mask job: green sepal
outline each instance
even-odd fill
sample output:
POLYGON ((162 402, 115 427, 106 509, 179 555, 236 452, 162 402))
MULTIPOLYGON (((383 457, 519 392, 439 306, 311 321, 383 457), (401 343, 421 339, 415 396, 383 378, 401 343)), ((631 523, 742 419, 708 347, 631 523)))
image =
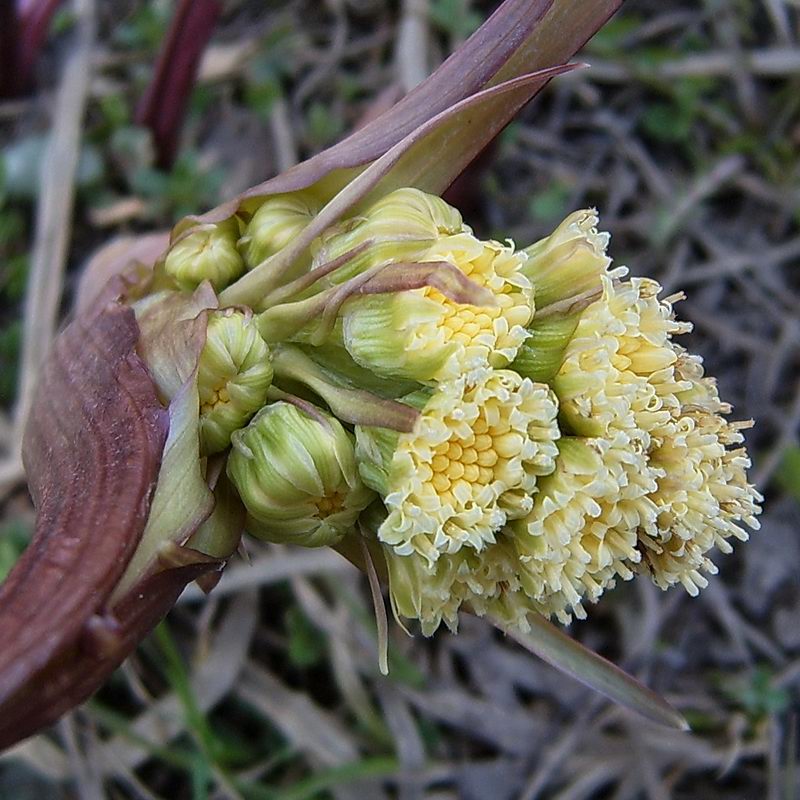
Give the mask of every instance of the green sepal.
POLYGON ((535 317, 528 329, 531 335, 521 346, 517 356, 510 367, 521 375, 537 382, 550 382, 561 367, 566 349, 576 329, 580 319, 580 314, 562 316, 555 315, 539 320, 535 317))

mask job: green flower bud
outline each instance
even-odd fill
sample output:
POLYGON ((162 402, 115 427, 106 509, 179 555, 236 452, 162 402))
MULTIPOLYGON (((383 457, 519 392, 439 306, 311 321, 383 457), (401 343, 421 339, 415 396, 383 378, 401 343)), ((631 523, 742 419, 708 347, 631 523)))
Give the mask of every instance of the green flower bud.
POLYGON ((201 447, 204 454, 212 454, 228 447, 232 433, 247 424, 256 411, 264 405, 273 374, 269 348, 262 338, 251 315, 229 309, 212 315, 208 323, 206 343, 199 360, 198 387, 201 407, 200 426, 201 447))
POLYGON ((258 413, 248 427, 232 434, 233 449, 228 461, 228 475, 237 488, 248 513, 247 530, 258 537, 271 542, 297 544, 310 547, 331 545, 340 540, 353 526, 360 513, 375 497, 359 479, 351 437, 335 417, 321 411, 311 415, 286 402, 278 402, 267 406, 258 413))
POLYGON ((297 192, 269 197, 257 210, 246 227, 244 234, 237 244, 248 269, 253 268, 288 245, 310 222, 322 207, 322 203, 307 192, 297 192))
POLYGON ((384 545, 382 549, 389 581, 389 595, 395 618, 418 619, 423 634, 430 637, 443 621, 452 632, 458 631, 458 610, 465 606, 479 616, 489 614, 511 628, 528 630, 527 616, 536 609, 535 604, 522 592, 518 576, 519 560, 509 540, 500 533, 497 540, 479 552, 466 549, 452 555, 443 555, 432 565, 418 554, 399 555, 391 548, 384 545))
POLYGON ((332 276, 332 282, 340 283, 369 268, 384 263, 421 260, 435 242, 441 238, 466 234, 471 235, 470 229, 465 225, 459 212, 440 198, 412 188, 403 188, 394 191, 377 201, 360 216, 346 221, 318 240, 314 257, 314 265, 326 263, 369 242, 368 247, 332 276))
POLYGON ((244 272, 244 263, 236 248, 236 241, 239 231, 237 218, 233 217, 220 223, 199 225, 191 230, 171 247, 166 256, 164 267, 166 272, 182 290, 192 291, 205 280, 209 280, 215 291, 220 292, 244 272))
POLYGON ((427 560, 417 555, 400 556, 392 548, 384 546, 383 550, 389 581, 389 595, 394 617, 419 620, 423 634, 427 636, 432 635, 443 620, 453 632, 458 627, 458 611, 464 598, 461 592, 456 590, 460 587, 457 580, 459 566, 465 559, 464 553, 440 558, 435 565, 430 565, 427 560))

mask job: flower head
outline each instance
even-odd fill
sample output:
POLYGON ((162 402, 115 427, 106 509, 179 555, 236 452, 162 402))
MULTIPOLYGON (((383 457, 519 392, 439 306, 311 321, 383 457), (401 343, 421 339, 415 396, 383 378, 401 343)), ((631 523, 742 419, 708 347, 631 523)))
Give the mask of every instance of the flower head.
POLYGON ((508 519, 523 516, 530 508, 538 477, 553 471, 557 450, 555 442, 559 435, 556 419, 557 409, 551 390, 507 370, 487 370, 471 381, 464 377, 408 399, 422 409, 412 433, 398 434, 371 428, 357 428, 357 455, 364 480, 382 495, 389 514, 377 533, 379 540, 394 547, 400 556, 418 552, 434 563, 441 554, 458 552, 464 546, 479 550, 495 541, 495 535, 508 519))
POLYGON ((656 528, 640 535, 643 544, 644 566, 661 589, 680 582, 693 596, 708 583, 702 572, 716 573, 716 567, 707 554, 715 546, 723 553, 731 552, 730 538, 746 541, 748 535, 742 524, 757 530, 762 497, 747 480, 746 472, 751 463, 745 448, 737 446, 743 442, 742 429, 750 426, 750 422, 730 423, 724 417, 731 407, 720 402, 714 381, 704 377, 699 358, 679 354, 676 372, 691 387, 679 393, 680 410, 660 434, 657 445, 650 454, 651 462, 661 470, 657 488, 651 496, 657 511, 656 528))
POLYGON ((232 432, 247 424, 251 417, 264 405, 273 374, 268 346, 261 337, 252 316, 232 309, 213 313, 208 324, 206 342, 199 361, 198 386, 201 406, 200 431, 202 451, 206 454, 218 452, 228 447, 232 432))
POLYGON ((375 497, 360 480, 356 466, 351 438, 336 418, 322 411, 306 412, 287 402, 275 402, 263 408, 247 427, 234 433, 232 437, 233 448, 228 460, 228 475, 237 489, 248 513, 247 529, 254 535, 269 541, 316 547, 333 544, 352 528, 359 514, 375 497))
POLYGON ((541 613, 568 621, 572 614, 584 618, 583 600, 595 601, 619 577, 633 578, 632 568, 640 559, 637 543, 637 527, 651 524, 655 516, 654 504, 646 495, 656 488, 655 477, 643 452, 630 448, 624 437, 615 442, 599 438, 563 437, 559 442, 559 454, 555 471, 541 481, 531 514, 510 524, 508 534, 519 560, 520 582, 533 607, 541 613))
POLYGON ((613 431, 638 429, 649 431, 667 421, 677 406, 675 392, 689 386, 675 379, 674 366, 678 358, 671 336, 690 330, 691 325, 675 321, 670 303, 658 300, 659 286, 654 280, 636 278, 618 285, 603 275, 601 297, 582 311, 577 327, 565 350, 562 364, 552 382, 559 399, 562 418, 576 434, 591 436, 613 436, 613 431))
POLYGON ((699 571, 716 569, 706 554, 713 546, 730 553, 729 537, 747 538, 741 524, 757 527, 760 496, 745 480, 749 462, 744 448, 727 449, 742 442, 741 425, 724 421, 730 407, 720 401, 713 381, 704 377, 700 359, 687 354, 671 337, 691 329, 689 324, 676 321, 670 300, 658 300, 659 285, 653 280, 635 279, 617 284, 604 275, 602 296, 580 312, 575 331, 563 351, 561 365, 551 381, 559 400, 561 424, 601 455, 602 468, 615 489, 597 494, 594 478, 601 473, 594 469, 590 492, 572 466, 576 445, 562 438, 562 456, 555 474, 541 483, 532 514, 525 521, 527 537, 517 539, 529 576, 524 582, 527 590, 534 597, 556 589, 563 597, 550 611, 566 619, 571 610, 581 617, 581 597, 594 600, 616 577, 631 578, 633 568, 649 572, 661 588, 680 581, 692 594, 707 583, 699 571), (558 581, 552 581, 553 569, 532 546, 531 536, 543 536, 538 546, 559 541, 559 530, 564 538, 558 581), (593 503, 587 513, 587 493, 593 503))
POLYGON ((485 366, 503 367, 509 364, 528 335, 525 329, 533 313, 533 298, 530 284, 520 270, 526 256, 507 245, 477 240, 470 232, 438 238, 418 260, 424 263, 440 261, 454 265, 474 284, 490 293, 494 303, 484 306, 457 303, 432 287, 350 299, 345 305, 342 314, 342 341, 355 361, 379 374, 423 381, 442 381, 485 366))
POLYGON ((239 227, 236 216, 222 222, 199 225, 191 229, 175 242, 166 254, 164 265, 165 272, 174 280, 180 289, 188 291, 193 290, 207 279, 216 291, 220 291, 244 272, 244 261, 235 247, 239 232, 239 227))

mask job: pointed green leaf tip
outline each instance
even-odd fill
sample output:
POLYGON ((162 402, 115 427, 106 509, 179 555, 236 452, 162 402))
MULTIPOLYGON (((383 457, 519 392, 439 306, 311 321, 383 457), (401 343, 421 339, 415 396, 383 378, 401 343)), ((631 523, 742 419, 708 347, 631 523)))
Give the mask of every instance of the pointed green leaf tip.
POLYGON ((584 647, 538 614, 531 614, 529 620, 532 632, 526 633, 513 629, 508 629, 501 623, 494 623, 521 645, 559 670, 569 675, 614 701, 662 725, 684 731, 690 731, 689 724, 681 714, 665 700, 619 668, 599 655, 584 647))
POLYGON ((258 413, 248 427, 232 434, 233 448, 228 461, 228 475, 238 491, 248 513, 246 528, 253 535, 268 541, 314 547, 334 544, 352 528, 359 514, 375 497, 358 476, 351 437, 336 418, 322 411, 309 414, 287 401, 268 405, 258 413))

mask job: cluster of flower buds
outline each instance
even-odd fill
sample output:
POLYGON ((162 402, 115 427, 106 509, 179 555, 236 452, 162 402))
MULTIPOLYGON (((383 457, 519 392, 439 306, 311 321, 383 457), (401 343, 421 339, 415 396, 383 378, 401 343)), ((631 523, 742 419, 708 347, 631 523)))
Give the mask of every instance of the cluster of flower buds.
POLYGON ((368 574, 375 598, 380 642, 387 638, 377 594, 385 582, 396 617, 416 620, 427 635, 443 623, 455 629, 460 608, 484 615, 531 651, 622 704, 669 726, 686 727, 679 713, 643 686, 560 631, 547 617, 568 621, 616 581, 643 571, 663 588, 681 582, 692 594, 704 585, 712 548, 725 551, 755 523, 760 497, 748 483, 740 423, 732 423, 700 361, 671 340, 685 330, 653 281, 630 278, 610 264, 594 212, 576 212, 549 237, 526 249, 478 238, 440 195, 548 81, 579 66, 568 61, 621 4, 621 0, 505 0, 477 31, 430 76, 393 107, 326 150, 198 217, 182 218, 170 232, 111 244, 94 255, 80 284, 77 316, 58 338, 44 366, 26 426, 22 452, 37 519, 32 543, 0 589, 0 693, 0 750, 47 725, 90 696, 167 612, 190 580, 210 591, 246 531, 267 541, 334 548, 368 574))
MULTIPOLYGON (((455 630, 460 607, 526 631, 532 612, 568 621, 618 580, 645 572, 661 588, 680 582, 692 594, 707 583, 702 573, 715 571, 709 550, 730 551, 730 538, 746 539, 743 524, 756 528, 760 496, 746 481, 747 455, 741 445, 743 423, 728 423, 713 380, 704 377, 701 362, 672 340, 691 326, 675 320, 671 298, 660 299, 656 281, 627 277, 607 256, 608 235, 599 232, 594 211, 573 212, 549 237, 525 249, 476 237, 455 208, 415 188, 392 191, 313 240, 305 263, 296 264, 242 310, 213 311, 199 365, 201 451, 210 455, 228 448, 227 475, 242 501, 250 534, 274 542, 335 547, 348 554, 364 546, 388 581, 395 616, 416 619, 428 635, 443 622, 455 630)), ((322 205, 309 192, 275 196, 220 223, 204 224, 181 233, 163 260, 162 285, 191 290, 207 279, 220 295, 242 272, 264 265, 307 227, 322 205)))

